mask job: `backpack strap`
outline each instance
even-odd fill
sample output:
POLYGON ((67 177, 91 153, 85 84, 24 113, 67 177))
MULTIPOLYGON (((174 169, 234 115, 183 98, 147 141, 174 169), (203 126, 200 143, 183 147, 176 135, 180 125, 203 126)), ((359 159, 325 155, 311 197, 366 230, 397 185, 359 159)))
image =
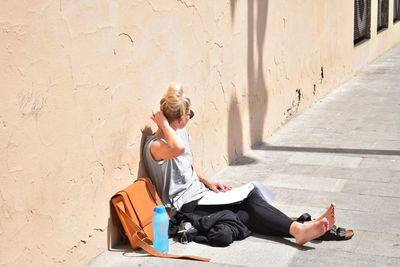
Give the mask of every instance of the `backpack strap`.
POLYGON ((120 205, 115 205, 117 213, 121 215, 129 225, 129 229, 132 229, 133 234, 129 233, 125 233, 134 242, 141 248, 150 254, 154 256, 166 258, 187 259, 202 261, 206 261, 209 262, 210 260, 209 258, 199 257, 200 256, 182 255, 177 255, 165 253, 160 252, 154 249, 150 244, 152 243, 143 230, 138 227, 133 221, 130 216, 125 213, 119 206, 120 205))

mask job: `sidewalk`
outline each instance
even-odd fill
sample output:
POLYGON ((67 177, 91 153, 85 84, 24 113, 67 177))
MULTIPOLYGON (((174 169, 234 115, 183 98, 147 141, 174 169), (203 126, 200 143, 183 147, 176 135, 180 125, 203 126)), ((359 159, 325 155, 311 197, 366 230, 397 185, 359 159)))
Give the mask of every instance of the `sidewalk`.
POLYGON ((303 247, 297 246, 289 239, 255 236, 237 242, 226 248, 215 248, 194 243, 186 245, 175 243, 171 245, 171 253, 196 255, 212 258, 211 263, 154 258, 140 252, 116 252, 104 251, 87 265, 91 267, 104 266, 311 266, 385 266, 389 265, 400 266, 400 67, 400 45, 398 45, 362 70, 354 78, 335 90, 304 113, 290 121, 263 144, 246 153, 246 159, 228 167, 218 174, 218 178, 235 186, 255 180, 260 181, 277 193, 274 205, 290 216, 295 216, 307 211, 314 217, 318 215, 333 201, 337 204, 337 226, 354 228, 355 236, 350 241, 309 242, 303 247), (248 158, 254 159, 254 163, 248 164, 248 158))

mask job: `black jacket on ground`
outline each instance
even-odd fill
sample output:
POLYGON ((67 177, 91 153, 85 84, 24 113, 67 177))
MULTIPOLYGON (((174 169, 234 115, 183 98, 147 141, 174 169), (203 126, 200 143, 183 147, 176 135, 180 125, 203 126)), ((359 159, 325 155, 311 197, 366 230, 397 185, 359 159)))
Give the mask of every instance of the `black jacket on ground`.
POLYGON ((212 246, 223 247, 230 245, 234 241, 243 239, 250 235, 251 231, 241 222, 236 214, 230 210, 225 209, 217 212, 212 213, 206 216, 202 216, 191 213, 186 213, 178 212, 171 218, 170 225, 170 235, 178 233, 178 228, 182 221, 189 221, 197 231, 189 231, 186 237, 188 242, 193 241, 200 243, 206 243, 212 246))

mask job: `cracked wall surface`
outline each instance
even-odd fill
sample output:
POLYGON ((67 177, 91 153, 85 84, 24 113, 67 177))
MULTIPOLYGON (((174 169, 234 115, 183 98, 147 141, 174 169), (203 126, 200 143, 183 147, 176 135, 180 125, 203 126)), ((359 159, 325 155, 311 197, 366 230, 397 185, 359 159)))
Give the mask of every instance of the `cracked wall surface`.
MULTIPOLYGON (((80 266, 106 247, 110 197, 118 190, 128 185, 140 174, 140 143, 144 126, 151 123, 150 116, 169 83, 178 81, 184 84, 196 115, 188 127, 192 135, 195 161, 211 176, 241 155, 254 144, 268 137, 287 120, 304 110, 335 87, 347 80, 361 67, 400 41, 400 23, 390 24, 387 30, 377 34, 371 31, 371 40, 358 46, 353 46, 353 2, 345 0, 246 1, 136 0, 42 1, 2 1, 0 15, 0 75, 2 83, 0 93, 0 266, 19 266, 29 264, 36 266, 80 266)), ((377 26, 373 3, 372 16, 372 29, 377 26)))

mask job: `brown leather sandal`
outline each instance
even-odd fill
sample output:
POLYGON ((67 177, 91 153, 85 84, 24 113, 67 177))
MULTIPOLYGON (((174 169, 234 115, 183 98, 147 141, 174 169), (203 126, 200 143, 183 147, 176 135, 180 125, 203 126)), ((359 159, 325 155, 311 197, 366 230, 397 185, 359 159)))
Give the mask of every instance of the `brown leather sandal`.
MULTIPOLYGON (((354 231, 352 229, 348 229, 341 227, 337 227, 336 225, 332 225, 334 226, 323 235, 318 238, 316 238, 316 240, 329 241, 340 241, 347 240, 351 239, 354 235, 354 231)), ((307 213, 305 213, 298 217, 292 217, 291 219, 300 223, 305 223, 303 222, 311 221, 312 219, 311 215, 307 213)))

